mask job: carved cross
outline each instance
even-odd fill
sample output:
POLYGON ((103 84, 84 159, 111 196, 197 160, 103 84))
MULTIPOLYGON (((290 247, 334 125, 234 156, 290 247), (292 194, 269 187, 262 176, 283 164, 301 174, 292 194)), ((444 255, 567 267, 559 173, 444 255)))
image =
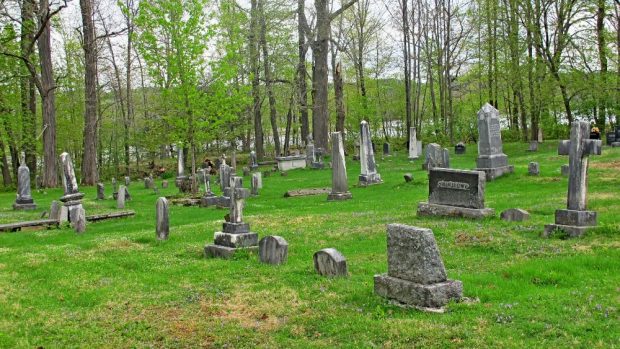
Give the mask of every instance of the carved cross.
POLYGON ((589 122, 580 121, 573 123, 571 130, 570 140, 564 140, 559 142, 558 155, 569 155, 569 181, 568 190, 567 209, 572 210, 585 211, 587 202, 587 175, 589 155, 601 155, 602 140, 589 140, 590 131, 589 122))
POLYGON ((228 191, 230 199, 230 223, 243 223, 243 214, 244 200, 250 196, 250 191, 242 187, 242 177, 235 176, 231 178, 230 187, 228 191))

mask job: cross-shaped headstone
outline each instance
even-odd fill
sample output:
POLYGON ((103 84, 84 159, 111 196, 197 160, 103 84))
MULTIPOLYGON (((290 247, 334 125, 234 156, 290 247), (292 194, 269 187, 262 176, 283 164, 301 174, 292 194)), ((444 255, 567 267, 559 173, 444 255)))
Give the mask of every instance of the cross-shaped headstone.
POLYGON ((242 187, 242 177, 235 176, 231 178, 230 185, 228 192, 230 199, 230 223, 243 223, 243 215, 242 213, 244 205, 244 200, 250 196, 250 191, 242 187))
POLYGON ((601 150, 602 144, 601 140, 593 140, 589 139, 590 132, 589 123, 582 121, 573 123, 571 130, 570 140, 566 140, 560 141, 558 151, 559 155, 569 155, 569 178, 567 208, 570 210, 585 211, 587 204, 587 172, 589 159, 589 155, 601 155, 601 150))

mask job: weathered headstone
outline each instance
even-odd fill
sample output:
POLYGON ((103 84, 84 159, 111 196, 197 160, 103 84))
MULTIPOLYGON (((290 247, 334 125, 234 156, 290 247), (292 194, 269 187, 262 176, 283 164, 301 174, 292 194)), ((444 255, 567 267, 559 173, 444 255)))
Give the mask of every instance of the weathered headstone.
POLYGON ((426 149, 425 162, 422 167, 426 170, 430 170, 436 168, 450 168, 449 155, 449 151, 446 149, 435 143, 430 143, 432 144, 427 145, 426 149))
POLYGON ((59 201, 53 200, 50 207, 50 211, 49 218, 60 222, 65 222, 69 219, 68 218, 65 214, 65 217, 61 217, 62 209, 64 207, 59 201), (63 220, 60 219, 63 218, 63 220))
POLYGON ((359 186, 367 186, 382 183, 381 177, 377 170, 374 154, 371 144, 372 144, 369 126, 366 121, 362 121, 360 127, 360 136, 361 150, 360 155, 361 173, 359 177, 359 186))
POLYGON ((344 153, 344 149, 340 132, 331 132, 332 148, 332 191, 328 196, 328 201, 346 200, 351 199, 352 195, 349 191, 347 179, 346 166, 344 153))
POLYGON ((479 134, 477 166, 476 170, 485 172, 487 181, 490 181, 503 175, 514 172, 514 166, 508 165, 508 160, 507 155, 503 153, 503 147, 501 137, 501 129, 499 117, 499 111, 491 105, 487 103, 482 107, 478 113, 478 130, 479 134))
POLYGON ((418 149, 417 132, 416 128, 414 127, 410 127, 409 142, 409 151, 408 158, 411 160, 419 158, 420 150, 418 149))
POLYGON ((251 194, 252 196, 256 196, 259 195, 259 183, 260 173, 254 173, 252 174, 251 183, 251 194))
POLYGON ((249 166, 252 172, 257 170, 259 166, 258 164, 257 155, 255 151, 251 151, 250 154, 250 161, 249 166))
POLYGON ((455 145, 455 154, 457 155, 461 155, 466 153, 466 147, 464 143, 460 142, 455 145))
POLYGON ((528 174, 531 175, 538 176, 540 173, 540 167, 538 162, 530 162, 528 166, 528 174))
POLYGON ((179 188, 179 191, 183 193, 187 193, 191 191, 192 184, 190 179, 185 173, 185 163, 183 147, 181 145, 177 145, 178 150, 177 159, 177 176, 175 181, 175 185, 179 188))
POLYGON ((18 187, 16 199, 13 205, 13 210, 33 210, 37 207, 31 195, 30 176, 30 171, 23 160, 20 165, 18 169, 18 187))
MULTIPOLYGON (((79 218, 78 215, 83 208, 82 205, 82 201, 84 194, 79 191, 72 161, 70 155, 65 152, 60 155, 63 173, 62 179, 64 190, 64 195, 60 198, 67 210, 68 221, 73 224, 79 218)), ((74 226, 75 232, 84 232, 77 229, 82 227, 80 226, 74 226)))
POLYGON ((597 212, 587 210, 587 174, 589 159, 589 155, 601 155, 602 141, 589 139, 589 126, 588 122, 581 121, 572 123, 571 132, 571 138, 560 142, 558 150, 559 155, 569 155, 569 174, 567 204, 567 209, 560 210, 556 210, 555 215, 555 224, 546 225, 543 236, 549 236, 554 230, 560 230, 572 237, 584 235, 587 229, 597 225, 597 212))
POLYGON ((246 177, 250 176, 251 172, 249 167, 243 167, 243 176, 246 177))
POLYGON ((244 201, 249 195, 248 189, 242 188, 242 177, 233 177, 230 186, 227 190, 230 198, 229 217, 228 221, 223 223, 223 231, 214 233, 214 244, 205 246, 204 251, 206 257, 210 258, 214 257, 227 258, 231 257, 240 249, 256 250, 258 243, 258 234, 251 232, 249 224, 243 221, 243 213, 244 201))
POLYGON ((118 184, 116 178, 112 178, 112 182, 113 198, 115 200, 117 199, 118 191, 118 184))
POLYGON ((325 165, 323 161, 323 149, 321 148, 315 148, 314 153, 314 158, 312 163, 311 166, 312 169, 322 169, 326 166, 325 165))
POLYGON ((538 145, 539 145, 538 141, 530 141, 529 143, 529 147, 527 151, 532 152, 537 152, 538 150, 538 145))
POLYGON ((156 203, 156 235, 159 240, 167 240, 169 233, 169 209, 168 200, 164 197, 159 197, 156 203))
POLYGON ((333 248, 328 248, 320 250, 313 255, 313 259, 315 271, 319 274, 323 276, 334 277, 348 276, 348 271, 347 266, 346 259, 340 252, 333 248))
POLYGON ((117 196, 117 209, 123 209, 125 208, 126 194, 127 192, 125 188, 127 188, 124 186, 120 186, 118 195, 117 196))
POLYGON ((315 157, 315 149, 314 145, 310 136, 309 135, 306 144, 306 164, 308 168, 311 168, 313 161, 314 163, 315 157))
POLYGON ((223 193, 223 191, 230 186, 231 172, 232 172, 230 166, 229 166, 223 161, 219 169, 219 175, 220 189, 223 193))
POLYGON ((388 142, 384 142, 383 145, 383 155, 386 156, 390 156, 391 154, 390 144, 388 142))
POLYGON ((86 217, 84 208, 80 206, 74 212, 74 217, 71 223, 76 233, 81 233, 85 232, 86 228, 86 217))
POLYGON ((425 308, 440 308, 446 305, 449 301, 462 299, 462 281, 448 279, 442 259, 433 234, 432 230, 398 224, 389 224, 387 228, 387 238, 388 270, 387 274, 375 275, 374 280, 374 289, 376 294, 385 298, 392 299, 405 304, 425 308))
POLYGON ((131 181, 130 177, 129 176, 125 176, 124 179, 126 188, 127 187, 130 185, 131 181))
POLYGON ((512 221, 519 222, 527 220, 531 219, 530 218, 530 213, 522 209, 517 209, 511 208, 513 209, 508 209, 500 213, 500 218, 505 221, 512 221))
POLYGON ((283 238, 279 236, 269 236, 262 238, 259 242, 259 260, 263 263, 275 265, 278 265, 286 263, 288 255, 288 245, 287 241, 283 238))
POLYGON ((163 189, 167 189, 169 186, 169 184, 167 180, 163 180, 162 183, 162 187, 163 189))
POLYGON ((479 171, 474 171, 447 169, 432 169, 429 174, 429 203, 419 203, 417 212, 418 216, 442 216, 463 217, 476 219, 480 219, 495 215, 495 210, 491 208, 485 208, 485 201, 484 197, 486 181, 484 173, 479 171))
POLYGON ((105 200, 105 188, 103 183, 97 183, 97 200, 105 200))

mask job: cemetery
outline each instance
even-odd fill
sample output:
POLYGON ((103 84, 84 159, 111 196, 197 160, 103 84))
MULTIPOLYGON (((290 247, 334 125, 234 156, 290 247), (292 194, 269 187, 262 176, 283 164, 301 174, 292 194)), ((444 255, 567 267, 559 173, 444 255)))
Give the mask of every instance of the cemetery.
POLYGON ((620 348, 620 1, 524 0, 520 1, 344 0, 119 0, 1 0, 0 5, 0 348, 589 348, 620 348))

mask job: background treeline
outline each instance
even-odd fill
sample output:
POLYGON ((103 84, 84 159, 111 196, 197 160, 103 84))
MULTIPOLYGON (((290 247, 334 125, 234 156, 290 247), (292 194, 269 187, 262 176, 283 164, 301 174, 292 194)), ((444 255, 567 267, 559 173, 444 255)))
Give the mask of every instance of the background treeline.
POLYGON ((58 154, 66 150, 72 155, 81 182, 92 185, 101 177, 148 174, 181 145, 194 172, 208 152, 213 157, 225 151, 255 149, 260 159, 301 149, 310 135, 318 146, 326 149, 329 131, 343 131, 349 148, 357 136, 360 120, 369 120, 376 141, 387 140, 397 147, 405 145, 410 126, 416 126, 421 139, 446 144, 477 139, 475 112, 485 103, 491 103, 503 113, 506 140, 535 140, 540 127, 546 138, 566 137, 569 123, 579 118, 593 121, 603 132, 615 124, 620 105, 620 1, 595 0, 350 0, 243 0, 79 0, 0 0, 0 162, 4 187, 13 187, 22 151, 33 177, 38 176, 43 187, 59 186, 58 154))

